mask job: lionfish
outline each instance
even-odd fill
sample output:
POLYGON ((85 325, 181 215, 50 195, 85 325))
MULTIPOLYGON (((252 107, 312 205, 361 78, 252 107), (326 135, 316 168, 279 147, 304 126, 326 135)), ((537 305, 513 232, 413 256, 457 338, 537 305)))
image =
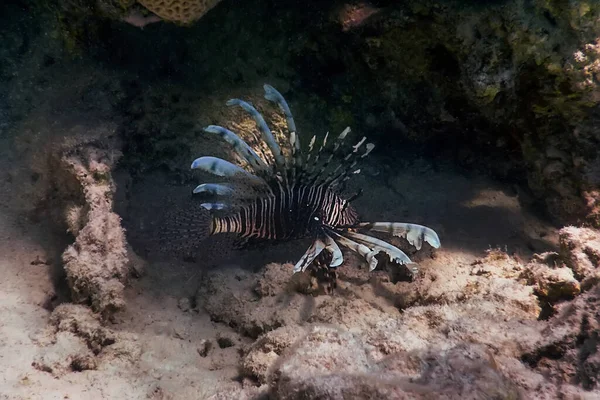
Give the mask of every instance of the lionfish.
POLYGON ((252 172, 220 158, 206 156, 195 159, 190 168, 226 178, 226 183, 202 183, 193 190, 193 196, 210 197, 199 205, 203 213, 196 209, 179 221, 179 235, 184 224, 187 235, 195 235, 196 243, 211 235, 234 233, 245 239, 271 240, 280 241, 310 237, 314 239, 311 246, 294 266, 294 272, 305 271, 322 254, 327 257, 327 268, 333 269, 341 265, 344 260, 340 245, 358 253, 367 263, 371 272, 379 265, 376 255, 382 252, 388 255, 391 261, 404 265, 415 265, 402 250, 380 239, 364 234, 369 231, 381 232, 404 238, 419 251, 424 241, 438 249, 441 242, 434 230, 418 224, 394 222, 361 222, 356 209, 349 203, 360 195, 361 191, 345 199, 342 194, 347 181, 361 171, 356 167, 375 147, 364 138, 350 148, 344 149, 344 143, 350 131, 348 126, 335 140, 331 149, 327 147, 328 133, 315 152, 316 135, 311 138, 306 156, 302 150, 294 118, 284 97, 271 85, 264 85, 265 99, 278 105, 286 120, 289 136, 285 154, 262 116, 253 105, 239 99, 231 99, 225 103, 229 106, 239 106, 252 117, 272 156, 262 158, 243 140, 235 133, 221 126, 211 125, 204 128, 205 132, 219 136, 250 166, 252 172))

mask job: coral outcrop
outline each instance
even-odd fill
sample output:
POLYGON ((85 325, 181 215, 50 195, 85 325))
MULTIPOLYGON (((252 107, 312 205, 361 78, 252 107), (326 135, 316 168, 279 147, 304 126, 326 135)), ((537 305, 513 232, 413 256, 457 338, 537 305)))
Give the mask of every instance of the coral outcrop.
POLYGON ((120 218, 112 209, 113 205, 114 184, 111 175, 111 169, 121 154, 111 148, 104 148, 98 143, 85 143, 69 150, 61 157, 62 167, 80 185, 79 189, 83 194, 84 203, 67 206, 65 218, 70 232, 76 236, 75 242, 66 249, 62 256, 73 300, 79 303, 89 303, 94 310, 109 313, 124 307, 123 294, 124 287, 129 271, 129 262, 126 241, 120 218))

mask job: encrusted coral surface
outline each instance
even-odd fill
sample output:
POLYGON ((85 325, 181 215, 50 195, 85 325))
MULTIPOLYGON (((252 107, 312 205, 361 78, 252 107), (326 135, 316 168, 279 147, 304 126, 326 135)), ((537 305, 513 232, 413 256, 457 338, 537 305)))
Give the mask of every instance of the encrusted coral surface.
POLYGON ((199 19, 211 9, 218 4, 222 0, 138 0, 139 3, 163 19, 184 24, 189 24, 199 19))

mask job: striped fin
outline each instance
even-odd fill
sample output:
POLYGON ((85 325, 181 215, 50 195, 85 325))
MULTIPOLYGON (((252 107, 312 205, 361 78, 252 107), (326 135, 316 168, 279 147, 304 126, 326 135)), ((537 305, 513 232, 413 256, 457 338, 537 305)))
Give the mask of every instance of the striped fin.
POLYGON ((378 261, 375 256, 378 252, 371 249, 363 244, 354 242, 350 239, 340 235, 334 232, 332 232, 338 242, 344 246, 354 251, 362 256, 367 262, 369 266, 369 270, 372 271, 377 267, 378 261))
POLYGON ((337 155, 343 144, 348 134, 351 130, 350 127, 346 127, 341 133, 335 141, 333 150, 331 154, 326 162, 324 166, 324 168, 326 168, 328 164, 332 161, 333 157, 337 155))
POLYGON ((321 152, 325 146, 328 138, 329 132, 327 132, 320 147, 311 163, 309 164, 310 159, 311 159, 314 146, 316 139, 316 135, 312 137, 309 147, 309 153, 307 157, 305 169, 303 170, 300 178, 302 178, 306 175, 311 176, 314 170, 318 163, 320 156, 321 152))
POLYGON ((384 252, 389 256, 391 260, 400 264, 410 264, 414 263, 411 260, 403 251, 392 245, 379 239, 366 235, 353 232, 345 232, 344 235, 348 236, 353 239, 364 245, 368 246, 377 252, 384 252))
POLYGON ((234 189, 230 186, 232 185, 224 184, 204 183, 206 184, 201 184, 196 187, 193 191, 194 194, 198 194, 203 193, 211 195, 226 195, 224 196, 230 195, 234 193, 234 189))
POLYGON ((249 145, 233 132, 223 127, 214 125, 211 125, 203 129, 205 132, 217 134, 233 147, 235 151, 247 161, 257 172, 269 170, 269 166, 263 161, 249 145))
MULTIPOLYGON (((318 171, 312 178, 312 182, 315 183, 324 171, 328 168, 332 161, 334 157, 339 157, 341 154, 341 150, 347 136, 351 129, 350 127, 346 127, 335 140, 332 152, 324 163, 318 171)), ((332 175, 336 173, 341 167, 341 163, 334 171, 329 174, 332 175)))
POLYGON ((313 136, 310 141, 309 145, 309 149, 307 157, 307 163, 310 159, 310 157, 311 157, 315 142, 316 142, 316 135, 313 135, 313 136))
POLYGON ((281 171, 285 171, 285 158, 284 158, 280 147, 277 143, 272 133, 261 114, 250 104, 240 99, 230 99, 225 103, 229 106, 233 106, 238 105, 251 115, 255 121, 263 137, 271 151, 275 159, 277 165, 281 171))
POLYGON ((360 228, 380 232, 388 233, 398 237, 406 238, 408 242, 418 250, 420 250, 422 246, 423 240, 430 244, 433 248, 439 248, 441 245, 440 240, 436 232, 430 228, 417 224, 394 222, 376 222, 372 223, 362 223, 357 226, 360 228))
POLYGON ((191 169, 200 169, 218 176, 234 177, 235 176, 243 176, 248 178, 257 180, 262 182, 263 180, 249 173, 240 167, 229 162, 216 157, 205 156, 195 159, 191 165, 191 169))
POLYGON ((306 269, 323 250, 327 247, 325 243, 321 240, 317 238, 302 257, 296 264, 294 267, 294 273, 302 271, 303 273, 306 269))
POLYGON ((359 150, 367 139, 364 136, 359 142, 352 147, 353 151, 347 155, 341 163, 337 166, 335 170, 330 173, 324 182, 329 185, 334 186, 348 179, 351 175, 360 173, 360 169, 354 170, 358 163, 359 159, 365 158, 375 147, 373 143, 367 143, 365 152, 359 156, 359 150))
POLYGON ((340 266, 344 261, 342 252, 337 244, 329 235, 325 235, 325 242, 326 248, 332 255, 332 260, 329 266, 330 268, 334 268, 340 266))

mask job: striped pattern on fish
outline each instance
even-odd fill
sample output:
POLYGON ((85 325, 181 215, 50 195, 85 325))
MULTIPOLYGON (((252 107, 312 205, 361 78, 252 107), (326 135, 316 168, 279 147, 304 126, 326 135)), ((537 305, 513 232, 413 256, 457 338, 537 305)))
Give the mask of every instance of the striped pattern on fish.
POLYGON ((230 215, 213 217, 212 227, 210 233, 212 235, 220 233, 236 233, 245 238, 280 240, 298 239, 318 235, 323 227, 334 229, 353 226, 359 222, 358 216, 354 209, 342 198, 335 192, 323 185, 315 186, 301 185, 285 188, 278 184, 273 190, 273 195, 256 198, 252 204, 240 208, 238 212, 230 215))
POLYGON ((193 190, 193 195, 209 199, 199 204, 200 208, 211 213, 208 218, 197 208, 176 219, 180 228, 165 233, 181 237, 194 234, 194 243, 198 244, 206 236, 228 233, 238 234, 241 238, 273 240, 286 240, 313 237, 314 242, 295 266, 294 272, 305 271, 322 252, 329 252, 328 267, 335 268, 343 263, 343 255, 338 244, 360 254, 369 265, 371 271, 377 267, 377 253, 386 253, 392 261, 402 264, 413 264, 409 257, 398 248, 380 239, 367 235, 369 231, 381 232, 404 238, 419 250, 424 242, 435 248, 440 247, 439 237, 433 229, 417 224, 394 222, 361 222, 355 208, 350 204, 361 192, 347 198, 342 193, 347 181, 360 172, 357 166, 375 147, 364 138, 352 146, 347 146, 346 141, 351 128, 347 128, 332 141, 327 133, 317 150, 316 135, 311 138, 306 155, 302 149, 293 115, 286 101, 280 93, 270 85, 264 85, 266 99, 277 104, 285 117, 289 133, 289 143, 278 144, 267 123, 255 107, 240 99, 231 99, 226 104, 230 106, 238 106, 250 114, 273 156, 272 162, 262 158, 233 131, 214 125, 206 127, 205 132, 219 136, 249 165, 251 172, 220 158, 204 156, 193 161, 191 168, 201 170, 227 179, 228 183, 202 183, 193 190), (282 145, 288 150, 289 157, 282 150, 282 145))

